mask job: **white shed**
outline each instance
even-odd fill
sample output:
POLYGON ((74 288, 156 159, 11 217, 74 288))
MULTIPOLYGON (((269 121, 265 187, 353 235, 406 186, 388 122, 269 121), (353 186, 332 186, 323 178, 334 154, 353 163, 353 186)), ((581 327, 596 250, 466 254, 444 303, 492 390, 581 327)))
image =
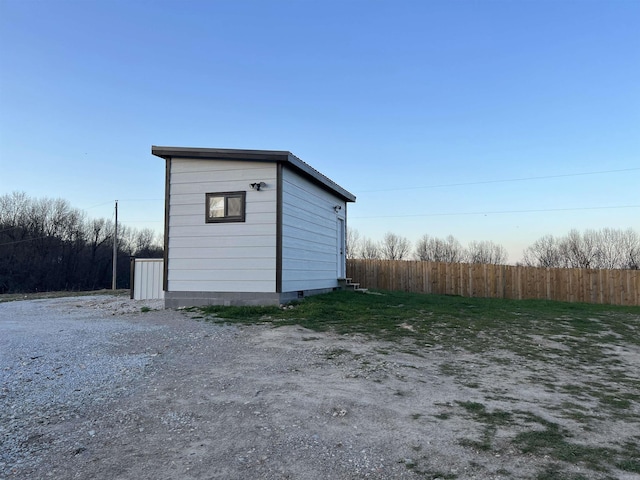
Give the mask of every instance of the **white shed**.
POLYGON ((152 153, 166 160, 164 277, 165 306, 169 308, 209 304, 230 305, 266 305, 283 303, 309 295, 331 291, 339 286, 339 279, 345 278, 346 260, 345 256, 347 203, 355 201, 355 196, 332 181, 289 152, 277 151, 170 147, 152 146, 152 153))

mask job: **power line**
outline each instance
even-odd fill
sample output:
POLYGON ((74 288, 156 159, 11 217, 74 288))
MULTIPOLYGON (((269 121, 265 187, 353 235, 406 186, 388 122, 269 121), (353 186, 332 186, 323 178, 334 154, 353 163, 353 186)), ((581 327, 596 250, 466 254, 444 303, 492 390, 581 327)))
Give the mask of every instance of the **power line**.
POLYGON ((588 207, 566 208, 542 209, 514 210, 490 211, 468 212, 436 213, 419 214, 391 215, 357 216, 350 216, 351 219, 388 218, 424 217, 435 216, 453 216, 478 215, 501 214, 524 213, 556 212, 565 211, 579 211, 588 210, 613 209, 640 208, 640 205, 624 205, 620 206, 604 206, 588 207))
POLYGON ((25 242, 38 240, 50 238, 56 238, 51 235, 47 235, 47 236, 36 237, 32 237, 25 239, 10 242, 0 243, 0 246, 11 245, 25 242))
POLYGON ((630 168, 626 169, 608 170, 602 171, 577 173, 553 175, 526 177, 480 181, 443 184, 437 184, 421 186, 401 187, 397 187, 384 189, 366 190, 359 190, 359 193, 367 193, 393 191, 410 190, 451 187, 501 183, 536 180, 559 178, 594 175, 635 171, 640 170, 640 168, 630 168))

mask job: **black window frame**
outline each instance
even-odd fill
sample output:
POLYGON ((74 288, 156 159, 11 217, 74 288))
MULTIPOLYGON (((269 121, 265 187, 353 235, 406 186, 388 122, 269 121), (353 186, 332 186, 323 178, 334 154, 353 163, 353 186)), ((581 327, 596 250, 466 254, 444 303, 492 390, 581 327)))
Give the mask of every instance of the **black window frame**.
POLYGON ((231 192, 216 192, 206 193, 205 200, 205 219, 206 223, 222 223, 245 222, 246 212, 246 191, 235 191, 231 192), (215 197, 224 197, 224 216, 220 217, 213 217, 209 215, 210 207, 210 200, 215 197), (241 198, 241 214, 236 216, 228 216, 228 198, 237 198, 241 198))

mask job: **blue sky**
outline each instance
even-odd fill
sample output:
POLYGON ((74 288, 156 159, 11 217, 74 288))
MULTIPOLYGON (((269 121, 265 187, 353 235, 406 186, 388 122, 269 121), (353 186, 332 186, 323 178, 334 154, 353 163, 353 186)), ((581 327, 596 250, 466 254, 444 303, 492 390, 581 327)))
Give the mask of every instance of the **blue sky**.
POLYGON ((0 0, 0 194, 23 190, 32 197, 63 197, 92 217, 113 217, 113 200, 120 200, 120 220, 130 227, 163 229, 164 161, 150 154, 151 145, 289 150, 357 196, 357 202, 349 207, 349 225, 364 236, 379 240, 389 230, 415 241, 423 234, 442 237, 452 234, 464 244, 474 240, 491 240, 508 248, 511 263, 519 259, 524 248, 545 234, 564 235, 572 228, 640 228, 640 12, 640 1, 373 1, 188 1, 66 1, 0 0))

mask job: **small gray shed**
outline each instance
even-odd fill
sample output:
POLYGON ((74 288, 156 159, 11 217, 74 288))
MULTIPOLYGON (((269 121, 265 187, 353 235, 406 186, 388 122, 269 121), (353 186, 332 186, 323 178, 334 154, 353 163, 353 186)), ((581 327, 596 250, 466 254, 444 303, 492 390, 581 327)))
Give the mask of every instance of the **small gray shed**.
POLYGON ((334 290, 346 273, 346 237, 347 203, 355 201, 355 196, 289 152, 282 151, 171 147, 153 146, 151 153, 166 160, 164 292, 166 308, 210 304, 231 305, 263 305, 284 303, 304 296, 334 290))

